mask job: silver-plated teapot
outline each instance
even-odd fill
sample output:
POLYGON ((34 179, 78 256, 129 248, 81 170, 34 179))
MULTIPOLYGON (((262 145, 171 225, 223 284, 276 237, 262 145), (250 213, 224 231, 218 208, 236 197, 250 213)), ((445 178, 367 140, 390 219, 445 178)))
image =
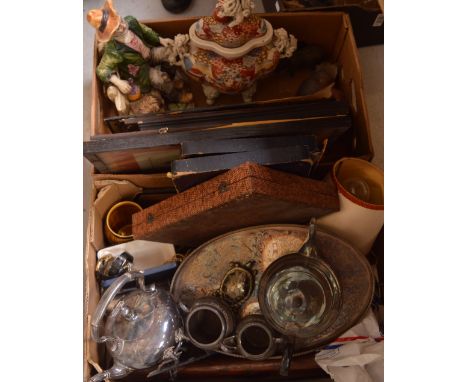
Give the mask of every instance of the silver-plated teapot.
POLYGON ((97 382, 106 379, 119 379, 124 377, 134 370, 146 369, 155 365, 169 362, 177 359, 178 345, 182 343, 183 333, 183 324, 177 306, 168 292, 153 285, 148 287, 144 285, 143 273, 133 271, 121 275, 103 295, 94 313, 91 324, 92 329, 91 334, 93 340, 99 343, 105 343, 114 361, 113 367, 90 378, 90 382, 97 382), (139 288, 119 298, 108 317, 104 329, 104 334, 101 336, 102 322, 107 309, 124 285, 132 281, 137 281, 139 288))

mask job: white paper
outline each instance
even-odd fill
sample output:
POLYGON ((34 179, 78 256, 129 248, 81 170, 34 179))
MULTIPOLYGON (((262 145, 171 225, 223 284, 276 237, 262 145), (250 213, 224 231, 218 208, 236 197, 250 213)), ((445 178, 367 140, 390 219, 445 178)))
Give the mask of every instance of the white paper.
POLYGON ((384 342, 380 334, 377 321, 371 310, 368 315, 358 324, 349 330, 333 343, 317 354, 315 359, 321 368, 329 374, 334 381, 339 382, 384 382, 384 342))
POLYGON ((176 255, 174 246, 171 244, 140 240, 136 240, 105 248, 98 251, 97 256, 98 259, 105 255, 111 255, 115 257, 119 256, 124 252, 126 252, 134 258, 133 269, 138 270, 144 270, 162 265, 166 263, 175 261, 176 255))

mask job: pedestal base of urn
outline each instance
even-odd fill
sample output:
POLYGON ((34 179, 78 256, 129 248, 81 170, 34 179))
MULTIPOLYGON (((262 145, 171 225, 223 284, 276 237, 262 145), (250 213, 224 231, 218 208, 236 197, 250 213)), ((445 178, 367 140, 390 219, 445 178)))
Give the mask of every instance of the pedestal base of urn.
POLYGON ((242 97, 244 102, 247 103, 252 102, 253 96, 255 93, 257 89, 256 81, 252 86, 243 92, 242 93, 242 97))
POLYGON ((204 93, 206 97, 206 103, 209 105, 213 105, 216 99, 219 97, 220 93, 217 89, 209 85, 203 84, 202 83, 202 88, 204 93))
MULTIPOLYGON (((219 96, 221 92, 214 87, 210 85, 204 84, 202 84, 202 87, 204 94, 206 98, 206 103, 209 105, 213 105, 215 101, 219 96)), ((247 103, 252 102, 253 98, 253 96, 257 89, 256 81, 253 85, 241 93, 244 102, 247 103)))

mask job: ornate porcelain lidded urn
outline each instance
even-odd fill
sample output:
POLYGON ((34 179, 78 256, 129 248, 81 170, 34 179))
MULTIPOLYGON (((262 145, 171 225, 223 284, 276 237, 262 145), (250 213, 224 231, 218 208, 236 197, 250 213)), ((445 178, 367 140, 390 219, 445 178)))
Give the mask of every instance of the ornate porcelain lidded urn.
POLYGON ((181 60, 177 62, 188 75, 201 81, 208 104, 213 104, 220 93, 233 94, 241 93, 245 102, 250 102, 256 90, 256 81, 273 71, 282 57, 291 57, 297 46, 297 41, 295 37, 289 34, 282 28, 274 30, 269 22, 252 13, 254 6, 252 0, 219 0, 216 6, 212 16, 203 17, 191 26, 188 35, 177 35, 171 45, 181 60))

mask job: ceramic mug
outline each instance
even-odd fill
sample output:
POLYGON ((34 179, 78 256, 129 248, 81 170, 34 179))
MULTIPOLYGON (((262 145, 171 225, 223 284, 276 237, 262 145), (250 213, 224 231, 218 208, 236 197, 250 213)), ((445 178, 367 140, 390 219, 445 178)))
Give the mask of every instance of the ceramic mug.
POLYGON ((143 210, 141 206, 134 202, 130 201, 122 201, 115 204, 110 208, 105 217, 104 230, 105 236, 109 244, 121 244, 133 240, 132 229, 132 215, 143 210))
POLYGON ((235 324, 235 320, 233 312, 227 304, 219 298, 215 297, 204 297, 195 301, 189 311, 185 321, 185 327, 187 336, 194 345, 205 350, 216 350, 220 349, 223 342, 233 332, 235 324))
POLYGON ((317 219, 317 225, 329 231, 346 240, 365 255, 369 253, 376 238, 384 223, 384 174, 381 169, 369 162, 355 158, 343 158, 334 164, 331 174, 331 178, 337 187, 340 204, 340 210, 317 219))

